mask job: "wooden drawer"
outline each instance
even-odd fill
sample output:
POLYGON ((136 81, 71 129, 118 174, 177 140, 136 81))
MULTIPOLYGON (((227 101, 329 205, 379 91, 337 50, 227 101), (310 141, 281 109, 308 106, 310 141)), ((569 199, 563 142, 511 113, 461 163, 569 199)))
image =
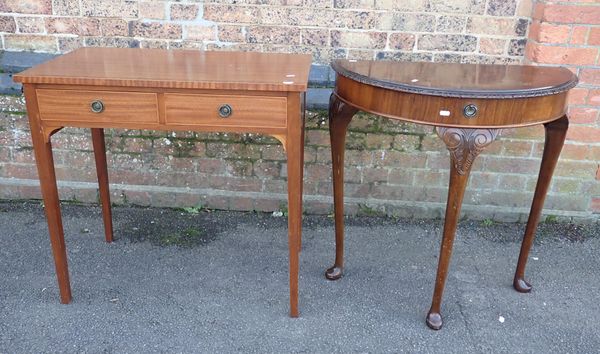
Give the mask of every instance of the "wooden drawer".
POLYGON ((37 89, 37 96, 41 120, 48 121, 94 122, 143 123, 159 123, 157 95, 153 93, 127 92, 59 90, 37 89), (96 113, 92 111, 92 104, 95 100, 102 102, 101 112, 96 113))
POLYGON ((287 114, 287 97, 265 96, 237 96, 198 94, 174 94, 166 93, 165 98, 166 124, 171 125, 226 127, 271 128, 286 128, 287 114), (231 115, 224 117, 220 115, 220 108, 226 105, 230 106, 231 115))

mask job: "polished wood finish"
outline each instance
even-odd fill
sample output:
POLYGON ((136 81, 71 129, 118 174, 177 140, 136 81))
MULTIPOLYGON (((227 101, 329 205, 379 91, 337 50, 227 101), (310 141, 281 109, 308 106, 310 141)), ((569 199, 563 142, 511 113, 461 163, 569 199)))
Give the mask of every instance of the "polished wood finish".
POLYGON ((426 322, 429 327, 436 330, 441 329, 443 323, 440 309, 452 251, 455 236, 464 194, 468 181, 473 161, 482 150, 494 141, 499 134, 499 130, 491 129, 466 129, 437 127, 436 131, 438 135, 446 145, 449 151, 451 159, 450 178, 443 235, 431 308, 426 318, 426 322))
POLYGON ((286 142, 288 186, 288 231, 289 265, 290 305, 290 317, 299 317, 298 303, 299 257, 301 250, 302 214, 303 174, 304 148, 304 96, 294 95, 289 95, 287 109, 290 120, 288 125, 287 144, 286 142))
POLYGON ((451 127, 455 126, 470 127, 505 128, 532 125, 554 120, 565 114, 567 93, 563 92, 550 96, 508 99, 458 98, 425 95, 405 92, 363 84, 345 77, 337 75, 338 86, 336 92, 340 99, 353 105, 361 110, 370 112, 393 119, 397 119, 422 124, 451 127), (474 104, 479 108, 476 116, 472 118, 466 118, 463 114, 463 108, 470 104, 474 104))
POLYGON ((190 95, 166 93, 164 97, 165 103, 165 123, 169 125, 228 127, 261 128, 286 127, 287 111, 287 97, 228 96, 224 95, 190 95), (224 118, 219 115, 219 108, 227 103, 232 109, 231 116, 224 118))
POLYGON ((450 152, 451 161, 450 178, 446 214, 438 267, 431 307, 426 318, 427 325, 434 330, 442 327, 441 303, 462 203, 472 164, 479 153, 497 137, 501 128, 545 124, 546 140, 541 170, 514 280, 514 288, 525 293, 532 287, 524 280, 524 270, 546 194, 568 127, 568 120, 565 114, 567 91, 576 85, 578 79, 570 71, 562 68, 424 63, 384 62, 337 60, 332 64, 337 73, 336 86, 330 102, 330 134, 332 146, 336 245, 336 257, 334 266, 326 271, 327 279, 334 280, 340 278, 343 272, 343 186, 344 144, 347 125, 356 111, 360 110, 395 119, 437 126, 436 130, 450 152))
POLYGON ((559 156, 562 149, 568 128, 569 123, 567 116, 563 117, 555 121, 545 124, 545 142, 542 160, 537 184, 519 256, 517 267, 514 278, 513 285, 516 290, 520 292, 529 292, 532 287, 525 279, 525 269, 529 253, 534 240, 536 230, 542 211, 546 195, 551 181, 552 175, 558 161, 559 156))
POLYGON ((268 134, 281 141, 288 157, 289 245, 290 316, 298 317, 298 280, 302 225, 302 207, 304 99, 311 59, 309 55, 270 54, 229 52, 225 53, 103 48, 83 48, 15 75, 15 81, 23 83, 33 142, 45 206, 62 303, 71 302, 71 292, 65 247, 51 146, 52 135, 65 127, 91 128, 103 215, 106 241, 111 243, 113 236, 107 164, 103 128, 218 131, 243 133, 248 132, 268 134), (225 119, 217 113, 222 104, 229 104, 233 111, 225 119), (103 105, 92 105, 99 100, 103 105))
POLYGON ((100 128, 92 128, 91 131, 96 167, 99 189, 99 198, 101 202, 104 226, 106 242, 113 242, 113 235, 112 214, 110 200, 110 195, 108 174, 106 154, 104 130, 100 128))
POLYGON ((35 89, 28 85, 24 85, 24 93, 29 119, 30 128, 37 167, 44 204, 54 261, 59 286, 60 298, 61 303, 66 304, 70 302, 72 298, 70 284, 66 250, 56 179, 51 142, 46 140, 41 130, 39 113, 35 89))
POLYGON ((37 89, 37 96, 40 109, 40 116, 42 121, 78 121, 84 123, 124 122, 128 124, 143 123, 154 124, 158 123, 158 108, 157 95, 153 93, 103 91, 80 91, 75 89, 67 90, 37 89), (96 113, 92 111, 91 106, 94 101, 101 101, 104 106, 103 112, 96 113))
POLYGON ((381 61, 362 61, 338 59, 332 63, 334 70, 340 75, 365 84, 390 89, 397 91, 423 95, 460 98, 492 98, 511 99, 525 97, 547 96, 567 91, 577 84, 577 77, 567 68, 517 65, 468 64, 450 63, 415 62, 381 61))
POLYGON ((15 81, 25 83, 103 86, 194 89, 255 91, 302 92, 306 91, 311 61, 311 55, 296 55, 269 53, 239 52, 222 52, 187 50, 167 51, 159 49, 119 48, 82 48, 27 70, 14 76, 15 81))
POLYGON ((344 202, 343 198, 344 192, 344 186, 343 182, 344 170, 345 139, 348 126, 353 116, 358 110, 354 107, 349 105, 337 99, 333 93, 330 98, 329 123, 332 159, 334 199, 335 241, 336 240, 335 246, 336 254, 334 264, 332 267, 326 270, 325 275, 329 280, 334 280, 338 279, 343 275, 344 255, 344 202))

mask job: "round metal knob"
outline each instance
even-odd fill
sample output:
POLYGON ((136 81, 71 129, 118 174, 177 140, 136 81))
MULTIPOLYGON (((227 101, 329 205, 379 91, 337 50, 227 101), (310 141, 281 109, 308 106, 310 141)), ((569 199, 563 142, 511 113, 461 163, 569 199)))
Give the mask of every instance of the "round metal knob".
POLYGON ((225 118, 230 117, 233 111, 232 108, 229 104, 225 104, 220 106, 218 112, 220 117, 225 118))
POLYGON ((100 100, 95 100, 91 103, 90 107, 92 112, 97 113, 101 113, 104 109, 104 105, 102 101, 100 100))
POLYGON ((465 106, 463 110, 463 113, 466 118, 472 118, 476 116, 477 114, 478 109, 476 105, 474 104, 469 104, 465 106))

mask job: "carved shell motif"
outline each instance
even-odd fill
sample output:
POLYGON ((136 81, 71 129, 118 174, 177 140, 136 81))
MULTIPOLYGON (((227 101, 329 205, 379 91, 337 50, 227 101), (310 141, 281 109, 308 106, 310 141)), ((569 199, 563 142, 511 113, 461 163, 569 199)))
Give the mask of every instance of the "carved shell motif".
POLYGON ((436 132, 446 145, 450 153, 452 161, 457 172, 462 175, 469 171, 474 160, 483 150, 487 146, 493 142, 501 132, 501 129, 479 129, 457 128, 436 127, 436 132))

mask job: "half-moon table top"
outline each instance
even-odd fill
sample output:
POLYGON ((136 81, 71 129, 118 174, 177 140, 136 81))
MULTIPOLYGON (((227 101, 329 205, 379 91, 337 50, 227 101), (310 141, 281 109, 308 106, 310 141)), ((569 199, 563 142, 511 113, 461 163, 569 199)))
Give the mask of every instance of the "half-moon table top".
POLYGON ((576 75, 566 68, 517 65, 468 64, 448 63, 386 61, 363 61, 340 59, 332 62, 332 67, 338 74, 361 83, 398 91, 420 94, 447 97, 470 98, 519 98, 545 96, 567 91, 575 86, 578 81, 576 75))
POLYGON ((312 56, 304 54, 294 54, 214 51, 150 49, 130 48, 90 48, 79 49, 14 75, 14 80, 23 83, 108 86, 151 87, 186 89, 256 90, 269 91, 292 91, 299 92, 306 91, 312 56))

